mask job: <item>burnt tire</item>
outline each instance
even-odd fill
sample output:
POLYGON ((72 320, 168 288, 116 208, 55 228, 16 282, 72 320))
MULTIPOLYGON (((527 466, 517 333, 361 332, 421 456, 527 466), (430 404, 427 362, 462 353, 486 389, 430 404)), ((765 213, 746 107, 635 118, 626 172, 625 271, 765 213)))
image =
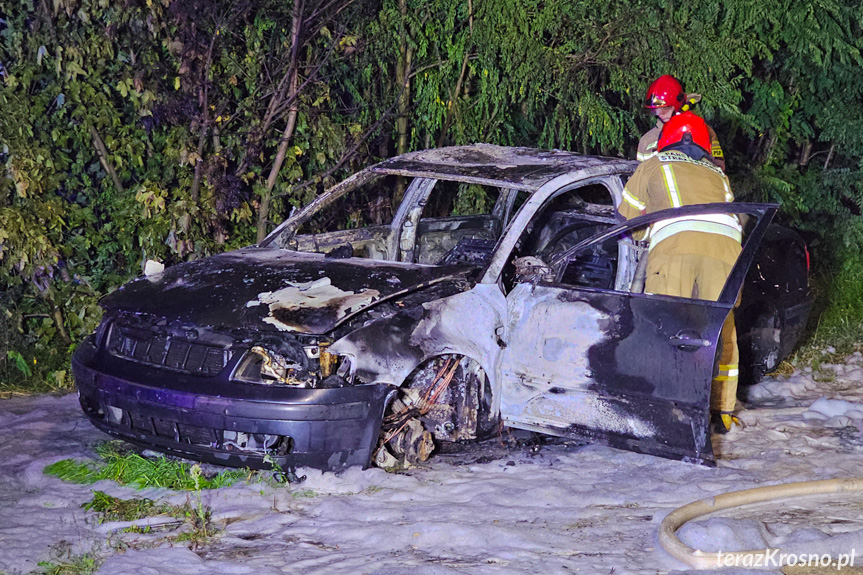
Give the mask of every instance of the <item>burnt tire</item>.
POLYGON ((435 444, 467 442, 488 438, 499 430, 499 415, 493 413, 493 399, 490 384, 484 371, 478 363, 463 356, 448 355, 429 360, 411 374, 387 409, 382 427, 381 442, 375 461, 379 466, 387 468, 401 467, 423 461, 431 454, 426 443, 414 441, 406 436, 418 437, 418 424, 427 432, 435 444), (423 449, 413 449, 414 445, 420 445, 423 449))

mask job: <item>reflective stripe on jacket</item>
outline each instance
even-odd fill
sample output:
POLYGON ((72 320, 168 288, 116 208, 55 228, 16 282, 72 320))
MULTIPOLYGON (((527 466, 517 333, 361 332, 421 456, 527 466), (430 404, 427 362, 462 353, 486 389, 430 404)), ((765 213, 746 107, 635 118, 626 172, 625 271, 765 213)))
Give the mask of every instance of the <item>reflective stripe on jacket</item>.
POLYGON ((717 234, 732 238, 738 242, 742 242, 742 227, 734 214, 707 214, 705 215, 691 216, 675 218, 660 221, 653 224, 649 236, 649 250, 662 241, 678 233, 688 231, 700 232, 717 234))

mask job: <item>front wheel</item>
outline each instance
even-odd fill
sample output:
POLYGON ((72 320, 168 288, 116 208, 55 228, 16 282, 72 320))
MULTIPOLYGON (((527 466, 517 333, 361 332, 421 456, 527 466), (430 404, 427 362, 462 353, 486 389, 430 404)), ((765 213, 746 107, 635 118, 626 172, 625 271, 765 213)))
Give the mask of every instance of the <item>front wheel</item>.
POLYGON ((384 419, 379 447, 375 457, 376 465, 386 468, 403 468, 428 459, 437 443, 445 442, 461 442, 487 438, 495 433, 499 427, 499 414, 493 413, 491 389, 485 372, 476 361, 461 355, 448 355, 431 359, 413 372, 387 410, 384 419))

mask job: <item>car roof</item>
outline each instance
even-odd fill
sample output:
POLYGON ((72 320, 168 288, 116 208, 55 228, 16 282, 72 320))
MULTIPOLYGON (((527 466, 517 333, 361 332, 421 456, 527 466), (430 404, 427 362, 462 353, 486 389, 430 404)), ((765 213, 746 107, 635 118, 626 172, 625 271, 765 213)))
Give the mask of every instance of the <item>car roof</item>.
POLYGON ((532 191, 539 189, 542 185, 559 176, 569 174, 575 179, 604 175, 611 173, 633 172, 637 165, 636 161, 600 156, 588 156, 566 151, 500 146, 489 144, 475 144, 464 146, 455 146, 407 153, 384 161, 370 168, 374 172, 390 175, 436 178, 532 191))

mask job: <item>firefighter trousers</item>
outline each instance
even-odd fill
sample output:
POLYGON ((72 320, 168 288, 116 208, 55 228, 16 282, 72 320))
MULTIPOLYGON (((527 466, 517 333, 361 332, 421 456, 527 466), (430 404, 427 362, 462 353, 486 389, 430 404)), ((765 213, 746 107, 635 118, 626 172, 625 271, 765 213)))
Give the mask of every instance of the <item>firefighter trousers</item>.
MULTIPOLYGON (((645 293, 651 293, 714 301, 718 299, 741 249, 740 243, 731 238, 715 234, 699 232, 682 232, 662 241, 651 248, 648 259, 645 288, 645 293)), ((733 412, 736 401, 739 367, 739 357, 733 311, 727 317, 723 325, 720 337, 720 349, 715 367, 711 390, 711 410, 726 413, 733 412)))

